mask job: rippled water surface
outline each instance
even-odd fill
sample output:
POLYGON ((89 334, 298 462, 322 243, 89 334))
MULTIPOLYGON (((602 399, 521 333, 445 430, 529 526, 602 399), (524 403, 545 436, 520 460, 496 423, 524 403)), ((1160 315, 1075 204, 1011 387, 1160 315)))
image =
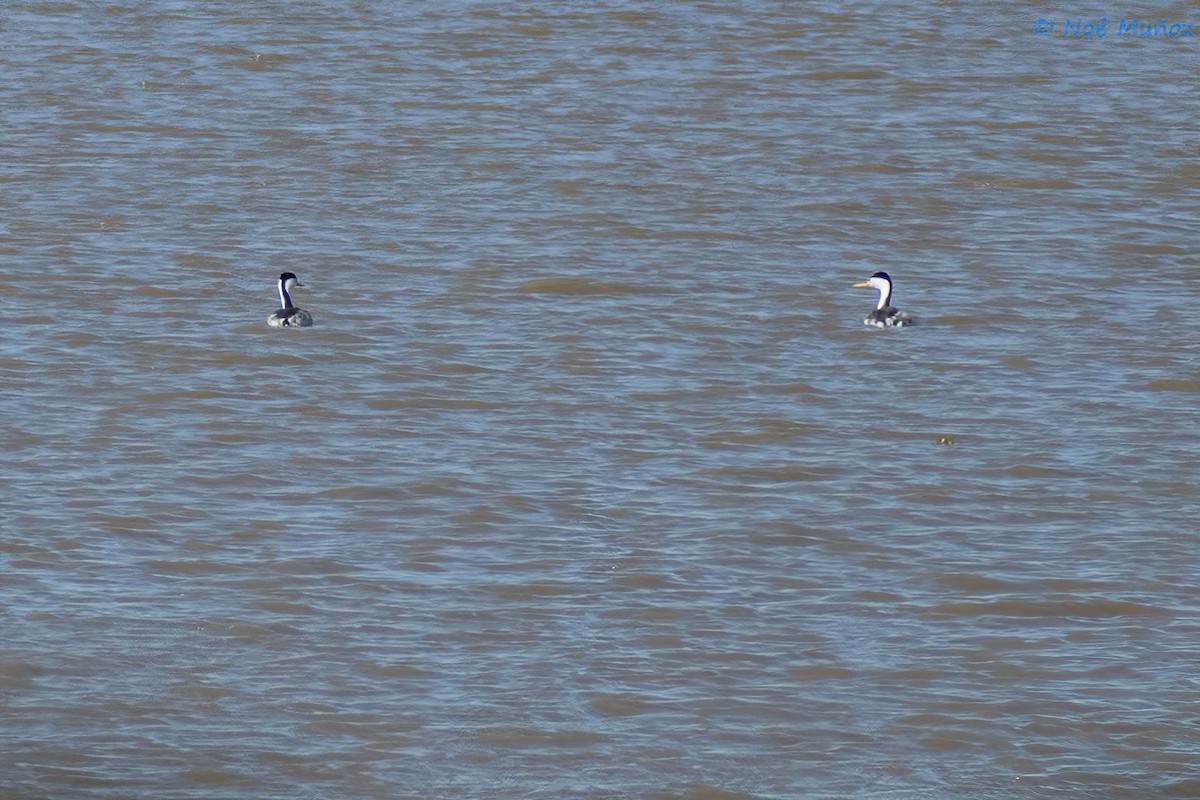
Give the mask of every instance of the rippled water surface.
MULTIPOLYGON (((1032 32, 1044 8, 1025 3, 529 2, 8 3, 0 12, 0 414, 0 799, 546 798, 682 800, 1200 797, 1197 523, 1200 469, 1196 216, 1200 192, 1196 38, 1078 38, 1032 32), (886 269, 918 327, 882 332, 861 325, 874 295, 850 285, 886 269), (314 328, 287 332, 266 327, 280 271, 298 272, 314 328)), ((1162 4, 1155 18, 1200 24, 1190 4, 1162 4)), ((1067 9, 1089 21, 1138 9, 1067 9)))

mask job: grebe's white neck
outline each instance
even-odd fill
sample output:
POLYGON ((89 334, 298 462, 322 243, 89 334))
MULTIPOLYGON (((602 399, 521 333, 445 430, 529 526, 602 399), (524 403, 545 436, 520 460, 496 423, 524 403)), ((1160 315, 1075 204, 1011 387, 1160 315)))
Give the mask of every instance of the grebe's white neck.
POLYGON ((293 273, 284 273, 280 278, 278 287, 280 296, 281 307, 286 309, 294 307, 290 297, 289 291, 299 284, 297 279, 293 273))
POLYGON ((877 310, 882 309, 890 305, 892 290, 892 285, 889 279, 878 277, 872 277, 868 280, 868 284, 879 291, 879 298, 877 304, 877 310))

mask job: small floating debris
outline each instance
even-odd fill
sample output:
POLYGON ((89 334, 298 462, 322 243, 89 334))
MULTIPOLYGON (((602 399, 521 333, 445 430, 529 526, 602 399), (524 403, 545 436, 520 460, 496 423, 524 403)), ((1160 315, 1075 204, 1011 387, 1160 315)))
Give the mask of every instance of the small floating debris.
POLYGON ((955 439, 950 436, 941 436, 936 440, 936 444, 941 445, 951 445, 955 443, 955 439))

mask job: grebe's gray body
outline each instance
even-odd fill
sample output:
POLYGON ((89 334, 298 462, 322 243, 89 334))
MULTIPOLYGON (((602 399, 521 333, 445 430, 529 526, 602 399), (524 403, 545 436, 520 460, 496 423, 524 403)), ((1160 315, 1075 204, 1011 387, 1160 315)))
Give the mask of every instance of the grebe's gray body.
POLYGON ((874 288, 880 293, 876 309, 863 320, 865 325, 882 328, 893 327, 902 327, 914 324, 914 318, 890 305, 893 290, 890 276, 885 272, 876 272, 865 282, 853 284, 854 288, 874 288))
POLYGON ((282 307, 268 316, 268 325, 272 327, 307 327, 313 325, 313 319, 309 312, 294 305, 290 297, 289 291, 297 286, 302 286, 294 273, 285 272, 280 275, 278 287, 282 307))

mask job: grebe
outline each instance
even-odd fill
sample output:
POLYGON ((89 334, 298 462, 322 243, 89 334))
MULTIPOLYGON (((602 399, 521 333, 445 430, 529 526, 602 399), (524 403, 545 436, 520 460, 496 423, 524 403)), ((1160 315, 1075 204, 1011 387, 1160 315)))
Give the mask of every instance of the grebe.
POLYGON ((313 319, 309 312, 293 305, 288 291, 297 286, 302 286, 294 273, 285 272, 280 275, 278 287, 282 307, 268 316, 268 325, 272 327, 307 327, 313 325, 313 319))
POLYGON ((874 288, 880 292, 877 308, 863 321, 865 325, 883 328, 890 327, 901 327, 913 324, 914 320, 907 314, 898 310, 890 305, 893 290, 890 276, 885 272, 876 272, 865 282, 853 284, 854 288, 874 288))

